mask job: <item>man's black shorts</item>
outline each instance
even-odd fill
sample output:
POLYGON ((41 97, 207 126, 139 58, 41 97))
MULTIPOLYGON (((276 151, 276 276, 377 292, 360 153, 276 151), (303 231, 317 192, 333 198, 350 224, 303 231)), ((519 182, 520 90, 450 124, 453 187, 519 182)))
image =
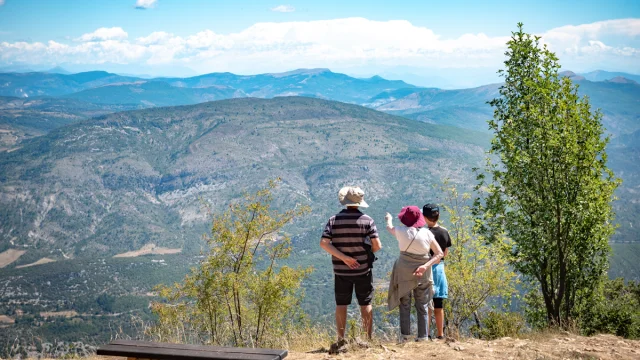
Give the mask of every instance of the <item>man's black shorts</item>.
POLYGON ((374 292, 372 275, 372 271, 370 271, 366 274, 354 276, 335 275, 335 289, 334 287, 335 295, 336 305, 349 305, 352 301, 352 294, 355 288, 356 297, 360 306, 370 305, 372 301, 374 292))
POLYGON ((433 298, 433 302, 435 310, 436 309, 441 309, 443 308, 443 304, 444 298, 433 298))

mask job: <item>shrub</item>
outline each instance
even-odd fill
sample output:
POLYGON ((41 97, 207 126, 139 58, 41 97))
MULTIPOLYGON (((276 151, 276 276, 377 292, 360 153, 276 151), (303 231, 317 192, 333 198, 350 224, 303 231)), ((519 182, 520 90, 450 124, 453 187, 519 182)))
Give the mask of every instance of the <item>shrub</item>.
POLYGON ((612 280, 605 280, 603 287, 598 290, 601 294, 597 298, 596 304, 585 308, 581 316, 580 326, 582 332, 586 335, 592 335, 598 333, 609 333, 628 338, 640 338, 640 284, 632 281, 626 284, 622 278, 612 280))
POLYGON ((505 337, 518 337, 522 332, 525 327, 525 322, 523 317, 520 313, 510 312, 502 312, 490 311, 482 321, 483 328, 479 329, 476 329, 480 338, 490 340, 505 337))

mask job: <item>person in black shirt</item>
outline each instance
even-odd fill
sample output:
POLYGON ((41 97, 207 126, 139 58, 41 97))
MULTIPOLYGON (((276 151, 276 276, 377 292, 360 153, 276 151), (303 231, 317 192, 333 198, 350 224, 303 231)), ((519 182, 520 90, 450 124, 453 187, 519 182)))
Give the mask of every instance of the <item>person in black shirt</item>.
POLYGON ((436 326, 437 330, 437 339, 443 339, 444 316, 443 303, 444 299, 448 298, 448 285, 444 267, 445 259, 448 253, 448 248, 452 246, 452 242, 447 229, 438 225, 439 215, 439 206, 431 203, 425 205, 422 212, 429 229, 433 234, 440 247, 443 251, 444 255, 440 262, 432 266, 432 270, 434 285, 433 311, 430 309, 429 319, 435 313, 436 326))

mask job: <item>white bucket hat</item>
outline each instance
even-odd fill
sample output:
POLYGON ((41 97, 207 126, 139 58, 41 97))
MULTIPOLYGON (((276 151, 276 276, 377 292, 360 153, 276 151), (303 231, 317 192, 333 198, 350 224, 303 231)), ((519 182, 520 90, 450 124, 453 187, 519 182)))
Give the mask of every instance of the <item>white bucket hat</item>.
POLYGON ((354 206, 366 208, 370 206, 364 201, 364 191, 358 187, 347 186, 340 189, 338 196, 340 203, 345 206, 354 206))

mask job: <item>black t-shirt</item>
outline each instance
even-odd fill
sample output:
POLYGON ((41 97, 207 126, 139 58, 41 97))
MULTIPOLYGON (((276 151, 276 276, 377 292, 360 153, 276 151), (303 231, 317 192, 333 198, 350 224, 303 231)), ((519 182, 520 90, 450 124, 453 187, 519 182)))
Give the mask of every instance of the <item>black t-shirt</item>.
MULTIPOLYGON (((452 245, 451 239, 448 232, 445 228, 438 226, 437 227, 429 228, 429 229, 433 234, 435 238, 443 252, 447 248, 451 247, 452 245)), ((431 251, 430 252, 431 256, 433 256, 435 252, 431 251)))

